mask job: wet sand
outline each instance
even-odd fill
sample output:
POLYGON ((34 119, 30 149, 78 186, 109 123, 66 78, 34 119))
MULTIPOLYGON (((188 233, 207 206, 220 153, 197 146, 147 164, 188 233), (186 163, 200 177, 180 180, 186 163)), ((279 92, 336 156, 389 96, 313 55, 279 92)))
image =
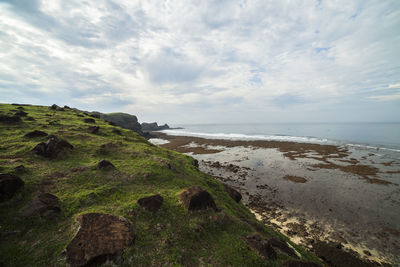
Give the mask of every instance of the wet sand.
POLYGON ((270 141, 239 141, 208 139, 193 137, 169 136, 162 133, 155 133, 157 137, 169 141, 161 146, 191 155, 198 160, 201 170, 234 187, 242 193, 244 203, 252 209, 259 219, 288 236, 295 242, 311 248, 318 241, 327 241, 339 243, 346 249, 362 258, 379 262, 387 262, 398 265, 400 261, 400 158, 387 156, 377 151, 359 148, 305 143, 270 141))

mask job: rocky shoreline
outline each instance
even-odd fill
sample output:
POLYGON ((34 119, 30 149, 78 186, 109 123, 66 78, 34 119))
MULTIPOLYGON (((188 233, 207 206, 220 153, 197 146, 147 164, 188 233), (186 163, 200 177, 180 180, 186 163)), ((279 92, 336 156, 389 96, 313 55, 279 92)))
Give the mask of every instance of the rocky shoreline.
MULTIPOLYGON (((199 161, 199 166, 201 170, 232 186, 242 193, 244 201, 260 220, 289 237, 294 242, 305 246, 327 261, 337 258, 345 258, 356 266, 364 266, 355 264, 354 258, 364 260, 365 266, 374 265, 398 264, 399 259, 395 256, 400 254, 400 229, 396 222, 400 221, 400 191, 399 186, 400 160, 386 158, 373 151, 363 151, 346 147, 305 143, 269 141, 239 141, 208 139, 180 136, 170 136, 163 133, 153 133, 154 137, 169 141, 161 146, 191 155, 199 161)), ((338 261, 332 265, 342 266, 338 261)))

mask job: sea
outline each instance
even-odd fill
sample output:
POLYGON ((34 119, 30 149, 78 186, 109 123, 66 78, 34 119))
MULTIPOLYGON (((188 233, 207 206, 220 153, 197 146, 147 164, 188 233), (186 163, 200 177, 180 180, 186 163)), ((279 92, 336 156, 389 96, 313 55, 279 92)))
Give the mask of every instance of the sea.
POLYGON ((164 130, 168 135, 187 136, 191 136, 214 139, 245 140, 257 140, 288 141, 351 146, 370 149, 386 150, 400 155, 400 122, 398 123, 265 123, 231 124, 180 124, 172 126, 180 129, 164 130))

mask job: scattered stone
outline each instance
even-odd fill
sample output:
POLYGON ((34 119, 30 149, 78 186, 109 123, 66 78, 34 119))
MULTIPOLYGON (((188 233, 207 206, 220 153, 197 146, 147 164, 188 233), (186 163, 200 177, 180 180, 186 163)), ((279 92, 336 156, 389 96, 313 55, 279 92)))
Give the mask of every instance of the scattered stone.
POLYGON ((88 129, 89 132, 93 134, 97 134, 99 131, 100 127, 98 126, 89 126, 88 129))
POLYGON ((0 123, 11 124, 18 123, 22 121, 20 117, 15 115, 13 116, 4 115, 0 115, 0 123))
POLYGON ((55 104, 53 104, 50 108, 50 109, 55 110, 59 109, 59 106, 55 104))
POLYGON ((272 239, 268 239, 268 243, 273 247, 280 250, 281 251, 286 254, 295 258, 299 258, 295 251, 287 244, 287 242, 281 239, 275 238, 270 238, 272 239))
POLYGON ((155 195, 154 195, 142 198, 138 200, 138 204, 142 207, 150 211, 155 212, 159 210, 163 203, 163 198, 161 195, 157 194, 155 195))
POLYGON ((210 208, 214 209, 216 211, 218 210, 214 201, 211 195, 205 190, 198 186, 193 186, 181 192, 179 196, 184 205, 188 211, 203 210, 210 208))
POLYGON ((102 159, 99 163, 98 161, 97 168, 100 169, 115 169, 115 167, 112 163, 108 161, 103 159, 103 161, 102 159))
POLYGON ((30 121, 34 121, 36 120, 32 117, 30 116, 25 118, 27 119, 25 120, 30 121))
POLYGON ((106 261, 115 259, 117 256, 122 254, 124 248, 134 242, 135 237, 130 224, 126 219, 107 214, 95 213, 89 213, 87 214, 79 215, 77 219, 80 224, 80 228, 75 236, 68 245, 66 249, 66 261, 72 266, 98 266, 106 261))
POLYGON ((17 116, 25 116, 29 114, 23 111, 24 110, 19 110, 14 114, 17 116))
POLYGON ((37 154, 44 157, 50 158, 54 158, 64 149, 73 149, 74 147, 68 142, 64 140, 60 140, 55 136, 49 135, 49 140, 45 143, 40 143, 33 148, 33 151, 37 154))
POLYGON ((252 234, 247 236, 246 235, 245 241, 247 245, 250 249, 256 250, 260 255, 267 259, 276 259, 277 255, 275 251, 272 247, 267 241, 262 239, 258 234, 252 234))
POLYGON ((95 123, 95 120, 91 118, 85 118, 84 121, 86 123, 95 123))
POLYGON ((283 263, 283 267, 320 267, 322 266, 316 263, 311 262, 307 262, 292 260, 290 260, 283 263))
POLYGON ((318 242, 313 245, 315 254, 323 260, 330 266, 351 267, 364 267, 373 266, 373 265, 363 261, 350 253, 336 247, 335 245, 324 242, 318 242))
POLYGON ((113 133, 120 135, 122 134, 120 130, 118 129, 113 129, 112 132, 113 133))
POLYGON ((45 132, 37 130, 33 130, 35 131, 32 131, 24 135, 24 136, 29 138, 42 137, 49 135, 45 132))
POLYGON ((0 174, 0 201, 2 201, 10 199, 24 186, 24 181, 20 178, 17 176, 13 174, 0 174))
POLYGON ((237 202, 240 202, 241 198, 242 200, 242 195, 236 190, 232 187, 226 184, 223 184, 224 187, 226 191, 233 200, 237 202))
POLYGON ((46 218, 52 218, 52 217, 60 215, 61 213, 60 203, 58 198, 56 196, 49 193, 44 193, 35 197, 29 205, 23 209, 19 215, 19 216, 24 217, 41 216, 39 217, 46 218))

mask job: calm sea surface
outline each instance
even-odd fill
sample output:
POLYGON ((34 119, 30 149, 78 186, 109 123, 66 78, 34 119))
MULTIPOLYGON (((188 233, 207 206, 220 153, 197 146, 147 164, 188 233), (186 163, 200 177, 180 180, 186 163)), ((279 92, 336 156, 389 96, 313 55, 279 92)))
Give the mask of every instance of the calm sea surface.
POLYGON ((194 124, 174 125, 174 127, 183 127, 184 129, 165 131, 171 135, 178 135, 195 136, 207 138, 246 140, 276 140, 335 144, 343 145, 368 146, 379 148, 388 148, 392 150, 400 150, 400 123, 289 123, 273 123, 269 124, 194 124))

